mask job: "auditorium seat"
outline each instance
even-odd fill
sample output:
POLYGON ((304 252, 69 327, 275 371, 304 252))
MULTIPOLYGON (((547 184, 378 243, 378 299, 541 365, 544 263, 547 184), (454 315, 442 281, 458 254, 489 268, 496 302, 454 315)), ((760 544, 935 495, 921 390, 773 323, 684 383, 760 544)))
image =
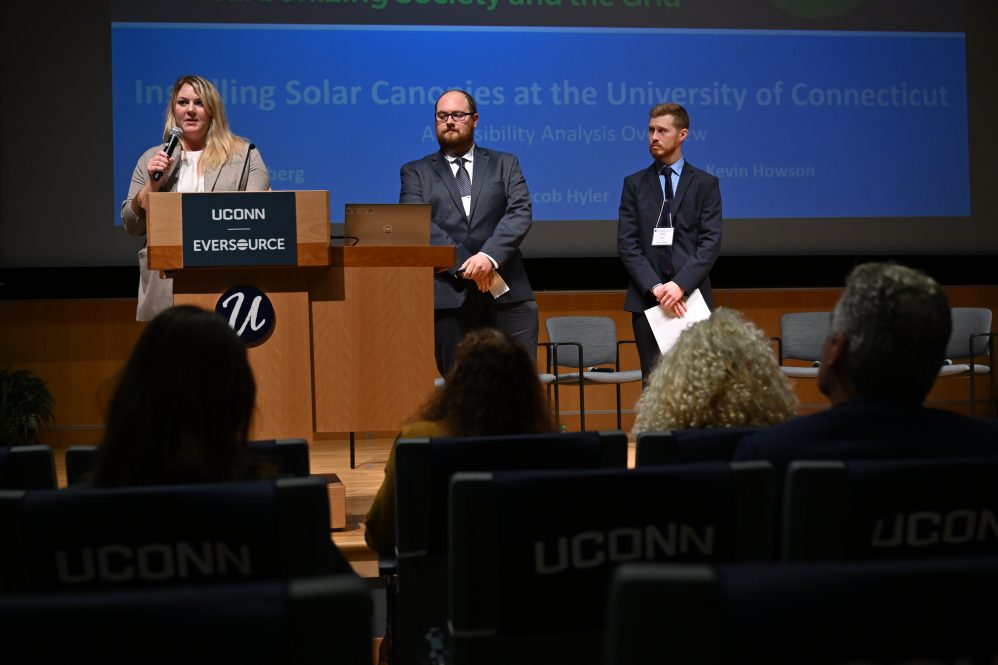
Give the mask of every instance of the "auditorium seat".
POLYGON ((730 461, 741 438, 759 430, 753 426, 740 428, 716 428, 661 431, 647 431, 638 434, 636 444, 636 467, 644 466, 713 461, 730 461))
POLYGON ((912 461, 796 461, 788 466, 784 496, 782 546, 784 559, 791 561, 842 559, 875 559, 965 555, 998 555, 998 460, 916 460, 912 461))
POLYGON ((397 475, 396 520, 397 578, 389 579, 389 597, 392 662, 401 665, 416 662, 428 662, 428 643, 424 636, 432 629, 442 637, 446 632, 448 545, 448 490, 451 477, 460 471, 491 471, 521 469, 586 469, 606 467, 627 468, 627 437, 622 431, 600 432, 583 432, 483 437, 459 437, 399 440, 396 450, 397 475))
POLYGON ((993 663, 998 649, 994 599, 998 593, 998 558, 983 557, 888 561, 801 563, 662 564, 630 563, 618 567, 611 583, 606 650, 608 665, 633 665, 637 663, 680 663, 684 665, 908 665, 993 663))
MULTIPOLYGON (((988 363, 987 368, 989 393, 988 398, 990 409, 990 418, 998 418, 998 391, 996 391, 996 383, 998 383, 998 374, 995 367, 995 351, 994 346, 997 333, 978 333, 971 336, 969 345, 976 348, 980 340, 984 341, 988 363)), ((976 393, 976 381, 971 379, 970 384, 971 415, 976 415, 977 398, 976 393)), ((980 365, 974 367, 974 374, 978 373, 976 368, 980 365)))
POLYGON ((969 391, 971 406, 971 414, 976 414, 976 384, 973 377, 977 375, 989 375, 989 384, 990 390, 989 400, 992 404, 991 415, 995 415, 993 403, 994 397, 994 383, 993 338, 990 334, 993 313, 988 308, 952 308, 952 332, 946 348, 944 363, 940 370, 939 377, 968 377, 970 385, 969 391), (987 363, 977 362, 982 359, 987 363))
POLYGON ((48 591, 169 585, 251 579, 300 577, 334 572, 334 551, 329 536, 329 511, 326 484, 322 478, 293 478, 276 480, 189 485, 170 485, 100 489, 76 489, 0 492, 0 530, 4 544, 0 551, 0 591, 48 591))
POLYGON ((780 321, 780 335, 777 339, 779 360, 782 372, 792 378, 815 378, 817 375, 822 345, 829 332, 831 312, 826 311, 816 312, 796 312, 783 314, 780 321), (784 364, 787 359, 809 362, 806 366, 784 364))
MULTIPOLYGON (((250 441, 248 444, 253 453, 274 465, 279 476, 305 477, 310 474, 309 446, 307 441, 301 438, 250 441)), ((96 457, 98 446, 90 445, 75 445, 68 448, 65 454, 67 485, 71 486, 80 482, 90 470, 96 457)))
POLYGON ((556 418, 560 417, 559 385, 579 385, 579 392, 581 429, 585 431, 585 407, 584 394, 586 384, 613 384, 616 390, 617 429, 622 428, 621 384, 638 382, 642 380, 640 369, 622 370, 620 362, 620 347, 624 344, 635 344, 634 340, 618 340, 615 322, 612 318, 599 316, 560 316, 546 318, 546 327, 551 355, 550 364, 554 379, 555 408, 556 418), (561 368, 568 368, 573 371, 562 372, 561 368))
POLYGON ((0 446, 0 489, 18 489, 22 490, 51 489, 56 488, 56 476, 52 449, 47 445, 29 445, 25 446, 0 446))
POLYGON ((569 663, 576 665, 602 665, 608 579, 615 566, 624 561, 719 561, 772 559, 776 517, 774 469, 766 462, 692 464, 628 470, 537 471, 505 473, 458 473, 451 482, 450 626, 453 665, 477 665, 569 663))
POLYGON ((366 583, 352 575, 298 578, 290 581, 269 580, 154 588, 63 592, 0 594, 0 623, 4 628, 3 649, 5 654, 16 655, 24 662, 54 663, 77 661, 87 651, 100 663, 229 663, 269 665, 335 663, 339 665, 371 665, 371 595, 366 583))

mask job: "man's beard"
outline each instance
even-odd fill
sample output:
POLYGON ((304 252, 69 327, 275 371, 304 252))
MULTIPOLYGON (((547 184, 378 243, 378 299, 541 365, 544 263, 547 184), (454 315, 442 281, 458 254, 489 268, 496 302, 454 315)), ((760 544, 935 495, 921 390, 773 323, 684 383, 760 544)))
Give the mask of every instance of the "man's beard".
POLYGON ((448 148, 465 144, 468 139, 463 137, 459 132, 455 131, 453 132, 446 132, 442 134, 438 134, 438 143, 443 148, 448 148))

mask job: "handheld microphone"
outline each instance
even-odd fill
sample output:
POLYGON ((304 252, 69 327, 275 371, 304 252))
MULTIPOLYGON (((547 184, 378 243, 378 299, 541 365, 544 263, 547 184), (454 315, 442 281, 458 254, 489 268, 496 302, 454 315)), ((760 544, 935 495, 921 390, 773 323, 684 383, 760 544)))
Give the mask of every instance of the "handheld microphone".
MULTIPOLYGON (((183 134, 183 130, 178 127, 174 127, 170 130, 169 141, 165 149, 168 156, 172 156, 183 134)), ((164 173, 162 171, 158 171, 153 174, 153 181, 158 182, 164 173)))

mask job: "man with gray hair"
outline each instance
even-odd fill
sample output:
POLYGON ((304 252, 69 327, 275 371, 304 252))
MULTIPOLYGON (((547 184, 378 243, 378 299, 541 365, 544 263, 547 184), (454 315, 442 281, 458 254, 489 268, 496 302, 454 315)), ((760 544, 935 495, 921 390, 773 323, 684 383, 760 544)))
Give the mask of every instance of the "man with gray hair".
POLYGON ((746 437, 738 445, 735 460, 767 459, 781 472, 795 459, 821 460, 963 457, 998 457, 998 421, 987 421, 922 406, 941 368, 952 325, 949 302, 938 283, 920 271, 890 263, 870 263, 857 266, 847 278, 846 289, 833 310, 829 333, 823 344, 817 384, 833 405, 826 411, 798 418, 746 437))

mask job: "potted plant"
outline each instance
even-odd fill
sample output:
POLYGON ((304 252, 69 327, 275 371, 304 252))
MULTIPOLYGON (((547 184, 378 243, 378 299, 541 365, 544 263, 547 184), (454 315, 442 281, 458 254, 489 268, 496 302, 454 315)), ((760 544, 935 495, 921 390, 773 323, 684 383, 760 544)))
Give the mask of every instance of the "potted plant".
POLYGON ((37 433, 41 426, 52 421, 54 400, 44 381, 28 370, 12 371, 8 369, 0 369, 0 445, 10 446, 19 445, 30 445, 38 442, 37 433))

